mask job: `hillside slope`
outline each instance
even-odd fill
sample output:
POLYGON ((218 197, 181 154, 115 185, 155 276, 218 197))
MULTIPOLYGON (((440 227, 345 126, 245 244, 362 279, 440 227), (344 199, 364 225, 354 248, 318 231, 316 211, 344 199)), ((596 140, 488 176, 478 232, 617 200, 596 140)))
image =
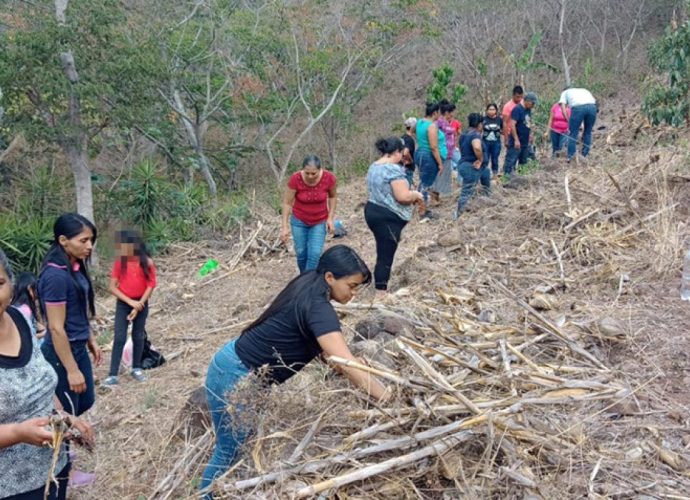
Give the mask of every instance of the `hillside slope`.
MULTIPOLYGON (((542 160, 542 168, 507 186, 496 185, 491 200, 476 200, 457 223, 449 220, 455 197, 438 207, 439 219, 421 225, 415 220, 405 229, 394 269, 391 298, 372 307, 370 290, 357 297, 355 305, 342 309, 346 334, 351 335, 357 322, 387 311, 410 320, 409 339, 436 350, 451 348, 460 365, 434 358, 434 353, 417 350, 449 380, 459 380, 452 391, 429 386, 428 374, 392 340, 369 353, 373 365, 412 380, 427 378, 427 390, 403 389, 389 411, 357 412, 375 408, 317 362, 265 399, 257 436, 248 444, 245 458, 224 482, 230 491, 234 481, 289 468, 286 461, 315 420, 320 422, 297 462, 328 460, 332 455, 470 418, 472 412, 463 407, 445 415, 434 409, 458 402, 457 389, 491 417, 472 426, 472 436, 441 459, 434 453, 395 472, 391 470, 340 488, 340 498, 455 498, 460 495, 483 498, 628 497, 643 493, 655 498, 679 498, 690 489, 688 473, 690 353, 688 304, 679 301, 677 290, 687 228, 690 187, 688 138, 609 122, 595 139, 598 147, 587 162, 567 167, 563 161, 542 160), (550 397, 564 389, 556 403, 528 406, 526 396, 550 397), (353 431, 389 422, 359 440, 346 439, 353 431), (498 396, 523 404, 504 414, 498 396), (402 410, 417 417, 398 422, 402 410), (504 350, 519 344, 521 356, 504 350), (466 363, 478 373, 461 374, 466 363)), ((177 247, 158 261, 160 279, 147 329, 155 345, 175 357, 141 385, 128 380, 114 391, 100 391, 92 418, 99 431, 98 451, 91 457, 80 456, 79 464, 96 469, 98 483, 75 494, 75 498, 190 498, 208 447, 209 437, 180 440, 178 415, 191 391, 202 385, 210 356, 240 330, 296 272, 293 257, 274 248, 277 218, 266 216, 255 240, 253 227, 242 232, 245 239, 177 247), (201 282, 195 276, 197 268, 212 256, 227 266, 201 282)), ((410 452, 402 448, 361 460, 335 460, 317 471, 258 486, 254 497, 286 498, 308 485, 410 452)), ((373 240, 362 218, 363 182, 341 188, 340 214, 350 234, 340 242, 356 247, 373 267, 373 240)), ((249 490, 229 492, 230 497, 249 498, 249 490)), ((102 307, 111 311, 111 300, 103 298, 102 307)), ((428 445, 420 440, 413 449, 428 445)))

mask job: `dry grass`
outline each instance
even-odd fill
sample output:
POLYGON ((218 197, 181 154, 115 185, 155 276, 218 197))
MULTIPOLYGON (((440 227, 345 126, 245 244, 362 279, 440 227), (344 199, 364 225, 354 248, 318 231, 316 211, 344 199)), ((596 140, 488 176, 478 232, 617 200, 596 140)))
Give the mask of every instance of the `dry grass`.
MULTIPOLYGON (((628 498, 644 494, 656 498, 683 498, 690 489, 687 464, 690 367, 687 305, 678 301, 677 284, 687 230, 689 187, 687 137, 665 146, 658 136, 633 136, 634 130, 608 129, 607 150, 595 151, 588 163, 569 168, 549 161, 518 190, 495 188, 492 205, 477 201, 456 225, 449 222, 451 202, 440 207, 441 220, 406 227, 392 285, 399 291, 380 307, 407 317, 415 326, 410 336, 381 346, 395 366, 378 365, 374 354, 371 365, 401 378, 395 402, 379 409, 325 366, 315 362, 284 386, 252 397, 263 401, 255 435, 247 444, 243 459, 217 486, 230 498, 281 498, 337 491, 340 498, 519 498, 628 498), (279 481, 251 482, 253 478, 279 472, 279 481)), ((293 272, 292 257, 272 252, 274 220, 267 216, 261 233, 247 246, 252 229, 231 250, 199 246, 182 247, 160 264, 162 279, 150 328, 157 343, 180 355, 141 385, 128 384, 112 394, 100 393, 95 418, 101 437, 94 463, 100 482, 77 497, 160 498, 192 497, 212 440, 209 434, 184 443, 176 436, 176 415, 191 390, 203 383, 203 373, 212 353, 256 314, 293 272), (228 265, 245 246, 248 253, 225 277, 205 287, 193 282, 193 272, 211 255, 228 265)), ((360 185, 343 189, 343 217, 351 235, 346 240, 373 263, 373 247, 358 204, 360 185)), ((357 307, 343 308, 345 331, 370 313, 367 294, 357 307)))

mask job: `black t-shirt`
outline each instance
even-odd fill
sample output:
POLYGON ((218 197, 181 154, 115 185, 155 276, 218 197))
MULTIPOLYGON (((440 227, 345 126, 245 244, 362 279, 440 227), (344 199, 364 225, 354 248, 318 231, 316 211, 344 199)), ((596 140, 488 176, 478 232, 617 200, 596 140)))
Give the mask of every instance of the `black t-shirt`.
POLYGON ((252 370, 268 365, 270 369, 270 380, 275 383, 282 383, 299 371, 322 351, 316 339, 320 336, 341 330, 340 322, 333 307, 324 296, 312 302, 309 313, 305 319, 306 338, 300 332, 298 324, 298 313, 293 306, 289 305, 264 321, 264 322, 242 334, 235 344, 236 352, 243 363, 252 370))
POLYGON ((500 140, 501 132, 503 125, 503 119, 499 116, 492 118, 485 116, 483 119, 483 139, 487 142, 495 142, 500 140))
MULTIPOLYGON (((408 134, 404 134, 402 137, 403 142, 405 143, 405 147, 409 150, 410 153, 411 163, 405 164, 403 166, 413 171, 415 167, 414 160, 415 146, 415 142, 413 138, 408 134)), ((405 160, 403 160, 403 164, 404 163, 405 160)))
POLYGON ((477 158, 476 154, 472 145, 473 140, 478 139, 481 141, 482 138, 480 133, 475 129, 468 129, 461 135, 460 140, 460 149, 462 160, 462 162, 467 162, 471 163, 475 162, 477 158))
MULTIPOLYGON (((516 105, 511 114, 511 119, 516 121, 516 132, 522 148, 528 146, 531 126, 531 110, 526 109, 522 104, 516 105)), ((514 145, 514 140, 511 133, 509 140, 509 144, 512 148, 514 145)))
POLYGON ((20 311, 13 307, 9 307, 7 311, 18 330, 20 337, 20 348, 18 356, 12 356, 0 355, 0 368, 4 368, 8 369, 15 368, 21 368, 27 365, 31 357, 33 350, 33 343, 29 326, 26 320, 20 311))

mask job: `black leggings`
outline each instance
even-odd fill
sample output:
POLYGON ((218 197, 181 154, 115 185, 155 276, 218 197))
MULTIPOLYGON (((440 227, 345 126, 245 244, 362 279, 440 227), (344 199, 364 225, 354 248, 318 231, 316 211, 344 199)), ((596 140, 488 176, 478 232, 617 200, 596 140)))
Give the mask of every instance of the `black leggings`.
POLYGON ((365 208, 365 219, 368 226, 375 236, 377 257, 374 273, 375 288, 378 290, 387 290, 387 287, 396 250, 401 237, 401 233, 407 222, 390 210, 379 205, 368 202, 365 208))
MULTIPOLYGON (((116 304, 114 334, 114 338, 109 376, 117 376, 119 371, 123 350, 127 340, 128 316, 132 311, 133 308, 126 303, 118 299, 116 304)), ((132 342, 133 348, 132 365, 132 369, 140 369, 142 365, 142 358, 146 336, 145 329, 145 325, 148 314, 148 301, 143 310, 139 312, 133 322, 132 329, 132 342)))

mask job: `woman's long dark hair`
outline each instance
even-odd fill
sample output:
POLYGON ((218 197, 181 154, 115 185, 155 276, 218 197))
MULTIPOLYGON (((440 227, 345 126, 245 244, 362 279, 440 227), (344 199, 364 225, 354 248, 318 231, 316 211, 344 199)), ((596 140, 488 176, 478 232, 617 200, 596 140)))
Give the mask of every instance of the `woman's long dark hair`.
POLYGON ((37 287, 36 289, 37 280, 36 276, 30 272, 21 272, 16 278, 12 303, 13 306, 27 305, 29 307, 34 319, 38 320, 38 317, 35 297, 37 297, 37 287), (33 290, 34 297, 30 294, 33 290))
POLYGON ((328 298, 330 289, 325 279, 325 273, 330 272, 337 279, 360 273, 364 276, 363 284, 371 283, 371 272, 359 255, 351 248, 345 245, 337 245, 328 249, 321 257, 315 270, 307 271, 294 278, 278 295, 257 320, 243 330, 243 334, 258 326, 271 317, 285 308, 289 307, 295 309, 300 334, 311 344, 315 343, 314 337, 308 334, 307 322, 311 306, 316 298, 328 298))
POLYGON ((89 313, 92 317, 95 316, 95 297, 92 282, 88 271, 87 264, 84 260, 78 258, 79 268, 77 272, 81 273, 86 279, 88 283, 88 297, 84 297, 83 290, 76 280, 74 270, 71 265, 69 257, 59 242, 60 235, 70 239, 74 238, 87 228, 93 232, 92 243, 95 244, 97 237, 97 230, 94 224, 86 218, 79 214, 75 213, 65 213, 59 217, 54 224, 53 231, 54 240, 43 261, 42 269, 45 270, 46 266, 51 263, 66 268, 75 286, 76 291, 80 299, 86 301, 89 313))
MULTIPOLYGON (((121 230, 116 233, 115 239, 116 243, 131 244, 134 249, 134 255, 139 258, 139 263, 146 279, 148 280, 150 276, 150 255, 143 239, 139 232, 132 230, 121 230)), ((120 256, 121 272, 119 279, 125 274, 127 267, 127 256, 120 256)))

